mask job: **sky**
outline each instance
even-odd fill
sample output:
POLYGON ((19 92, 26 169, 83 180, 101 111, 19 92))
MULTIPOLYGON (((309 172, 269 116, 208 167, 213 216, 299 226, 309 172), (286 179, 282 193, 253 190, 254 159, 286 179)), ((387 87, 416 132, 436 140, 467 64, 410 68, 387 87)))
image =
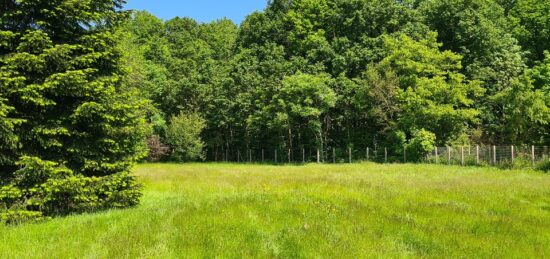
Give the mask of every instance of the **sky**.
POLYGON ((254 11, 263 10, 267 4, 267 0, 127 0, 126 9, 146 10, 160 18, 166 20, 173 18, 177 16, 182 17, 190 17, 200 22, 209 22, 224 18, 229 18, 239 25, 246 16, 254 11))

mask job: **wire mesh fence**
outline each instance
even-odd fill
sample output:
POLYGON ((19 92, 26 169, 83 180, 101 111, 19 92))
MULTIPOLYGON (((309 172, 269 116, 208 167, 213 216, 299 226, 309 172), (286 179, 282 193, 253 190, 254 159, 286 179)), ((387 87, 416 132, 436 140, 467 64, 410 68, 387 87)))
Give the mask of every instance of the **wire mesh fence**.
POLYGON ((227 149, 223 148, 207 150, 206 155, 206 160, 216 162, 261 163, 279 164, 284 163, 349 163, 369 161, 383 163, 403 163, 416 162, 455 165, 505 165, 510 164, 531 165, 550 160, 550 147, 544 146, 511 145, 507 146, 503 145, 496 146, 481 145, 473 146, 458 146, 436 147, 420 160, 413 160, 407 157, 407 148, 367 147, 360 148, 348 147, 335 147, 319 148, 307 146, 288 148, 238 149, 227 149))

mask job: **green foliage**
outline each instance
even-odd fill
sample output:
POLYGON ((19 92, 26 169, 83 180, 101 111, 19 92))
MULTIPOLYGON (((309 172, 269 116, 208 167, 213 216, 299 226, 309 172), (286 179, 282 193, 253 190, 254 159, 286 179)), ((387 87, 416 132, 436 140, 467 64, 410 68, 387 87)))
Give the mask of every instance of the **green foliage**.
POLYGON ((43 0, 21 1, 7 0, 0 7, 0 108, 0 169, 3 179, 1 185, 19 189, 20 194, 8 203, 3 200, 2 213, 23 219, 36 217, 42 214, 47 216, 110 207, 118 207, 135 204, 138 192, 125 173, 132 164, 146 155, 145 136, 149 131, 144 118, 144 108, 149 103, 141 98, 137 89, 123 86, 124 76, 116 28, 127 15, 120 10, 123 1, 115 0, 87 1, 47 1, 43 0))
POLYGON ((21 168, 14 173, 14 178, 6 185, 0 189, 0 217, 4 223, 17 223, 47 217, 77 212, 87 212, 110 208, 122 208, 138 204, 141 196, 140 187, 133 176, 130 176, 127 172, 123 172, 104 177, 88 177, 77 175, 71 170, 66 167, 55 162, 45 161, 35 157, 22 157, 18 164, 21 168))
POLYGON ((433 133, 423 129, 414 131, 410 140, 406 145, 407 155, 407 161, 419 162, 423 159, 429 154, 434 151, 434 149, 436 142, 436 135, 433 133))
POLYGON ((200 135, 207 124, 204 119, 197 113, 193 113, 187 114, 182 112, 177 116, 172 116, 171 120, 166 132, 166 140, 172 150, 172 159, 179 161, 191 161, 205 158, 204 157, 203 150, 204 146, 204 142, 201 140, 200 135))
MULTIPOLYGON (((227 20, 202 24, 188 18, 177 18, 164 22, 145 12, 136 12, 123 28, 130 32, 128 52, 138 56, 131 65, 134 69, 131 82, 149 96, 166 120, 183 110, 196 111, 207 121, 202 136, 210 152, 205 156, 215 158, 214 150, 235 154, 238 150, 306 147, 339 148, 350 146, 361 149, 387 143, 391 132, 402 131, 407 142, 418 128, 435 133, 438 146, 453 143, 550 143, 546 112, 549 96, 547 60, 540 57, 548 47, 544 41, 547 29, 544 1, 536 0, 509 1, 505 0, 396 1, 390 0, 316 1, 306 0, 270 1, 264 12, 254 12, 239 27, 227 20)), ((163 132, 155 130, 162 138, 163 132)))

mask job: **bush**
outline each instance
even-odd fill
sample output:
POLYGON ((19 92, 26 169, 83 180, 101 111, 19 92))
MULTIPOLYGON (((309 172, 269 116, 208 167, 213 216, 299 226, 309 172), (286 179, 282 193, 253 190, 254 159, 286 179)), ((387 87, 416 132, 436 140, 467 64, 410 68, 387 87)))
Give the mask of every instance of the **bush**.
POLYGON ((426 130, 422 129, 414 132, 413 133, 412 137, 409 142, 406 146, 407 154, 407 160, 414 162, 419 162, 431 152, 433 152, 435 144, 436 138, 435 134, 426 130))
POLYGON ((550 160, 547 160, 537 165, 536 169, 542 171, 546 172, 550 172, 550 160))
POLYGON ((172 151, 171 158, 177 161, 191 161, 199 159, 203 159, 204 155, 203 153, 204 143, 201 139, 200 135, 205 127, 205 120, 196 113, 186 114, 181 112, 180 115, 172 117, 166 133, 166 139, 172 151))
POLYGON ((9 184, 4 186, 0 190, 0 221, 8 223, 18 223, 26 221, 34 221, 53 216, 69 214, 75 212, 89 212, 102 209, 127 207, 137 205, 141 196, 140 191, 141 187, 132 176, 125 172, 102 177, 87 177, 79 175, 62 165, 49 161, 44 161, 34 157, 23 157, 18 164, 22 168, 15 173, 9 184))
POLYGON ((156 162, 160 161, 169 154, 170 150, 169 146, 165 145, 162 141, 159 135, 153 135, 153 136, 149 137, 147 141, 148 147, 149 148, 148 159, 149 162, 156 162))

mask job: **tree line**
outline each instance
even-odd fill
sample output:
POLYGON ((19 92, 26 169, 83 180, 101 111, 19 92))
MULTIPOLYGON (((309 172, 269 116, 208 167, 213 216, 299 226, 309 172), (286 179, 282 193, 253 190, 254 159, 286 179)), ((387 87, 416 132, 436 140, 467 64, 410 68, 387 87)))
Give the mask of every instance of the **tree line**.
MULTIPOLYGON (((152 101, 149 119, 155 128, 152 150, 164 150, 172 159, 181 160, 204 159, 206 147, 208 159, 213 159, 214 152, 235 154, 237 150, 281 149, 347 147, 362 148, 370 146, 402 147, 424 142, 418 153, 433 145, 492 144, 550 144, 550 3, 546 0, 448 0, 444 1, 422 0, 401 1, 389 0, 273 0, 264 11, 251 13, 239 27, 226 18, 210 23, 199 23, 189 18, 179 18, 163 21, 146 12, 135 12, 122 29, 127 35, 123 44, 128 53, 129 81, 152 101)), ((154 153, 157 160, 164 153, 154 153)))

